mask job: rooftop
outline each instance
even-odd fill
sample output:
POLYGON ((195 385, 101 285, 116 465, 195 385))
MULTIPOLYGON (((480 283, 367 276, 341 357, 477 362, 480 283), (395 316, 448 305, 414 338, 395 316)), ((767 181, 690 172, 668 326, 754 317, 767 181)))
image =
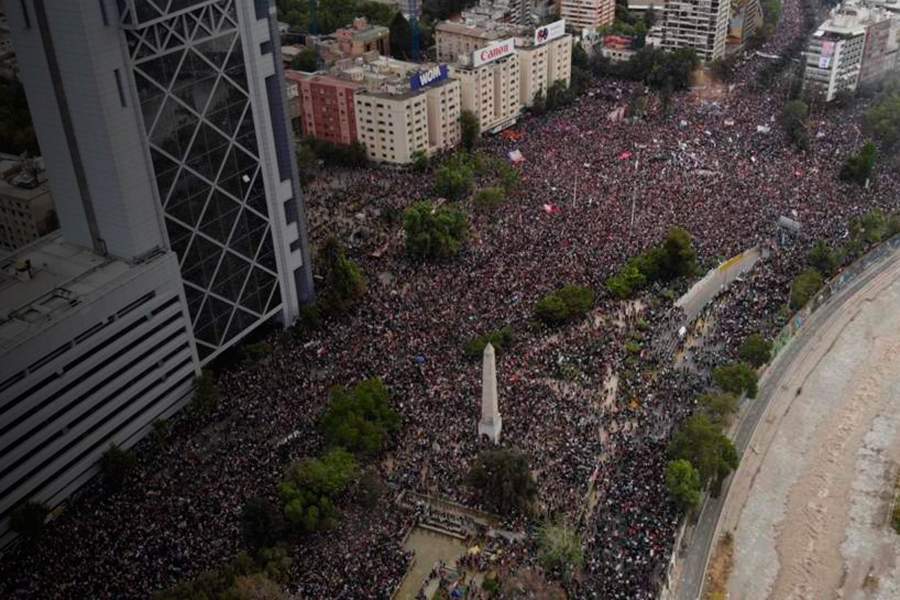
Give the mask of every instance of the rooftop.
POLYGON ((106 289, 137 273, 143 265, 132 265, 120 260, 100 256, 87 249, 65 242, 57 231, 11 254, 0 258, 0 356, 63 318, 76 307, 94 301, 103 295, 106 289), (27 261, 30 261, 30 278, 28 274, 27 261))

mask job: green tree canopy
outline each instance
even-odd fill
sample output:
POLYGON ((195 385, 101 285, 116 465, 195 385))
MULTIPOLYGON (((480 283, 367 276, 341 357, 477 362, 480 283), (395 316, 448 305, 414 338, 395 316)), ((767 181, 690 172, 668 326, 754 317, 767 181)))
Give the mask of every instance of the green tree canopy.
POLYGON ((284 513, 288 523, 301 532, 311 532, 335 527, 339 515, 335 502, 338 497, 345 492, 358 473, 358 465, 352 454, 341 448, 337 448, 330 451, 320 459, 310 458, 293 464, 289 467, 284 479, 279 487, 279 492, 284 508, 284 513))
POLYGON ((543 297, 536 306, 535 311, 537 318, 549 325, 556 326, 584 316, 594 306, 595 296, 594 291, 589 288, 572 285, 568 285, 543 297))
POLYGON ((900 142, 900 84, 894 83, 888 87, 875 104, 865 115, 864 122, 866 130, 882 144, 884 149, 891 149, 900 142))
POLYGON ((795 278, 791 288, 790 299, 790 305, 792 309, 798 310, 807 304, 810 299, 817 293, 824 283, 822 275, 814 269, 807 269, 795 278))
POLYGON ((358 265, 346 256, 346 252, 344 248, 336 238, 330 236, 323 245, 319 253, 319 264, 324 276, 320 300, 322 307, 326 310, 333 313, 343 313, 359 302, 366 292, 367 288, 367 281, 358 265))
POLYGON ((808 255, 807 260, 808 264, 822 274, 828 276, 833 274, 838 264, 838 257, 835 253, 824 240, 818 240, 808 255))
POLYGON ((153 594, 154 600, 283 600, 284 596, 275 594, 275 588, 269 583, 284 584, 289 578, 292 561, 283 547, 264 548, 253 556, 245 552, 241 552, 231 561, 219 567, 205 571, 194 579, 183 581, 168 589, 153 594), (257 595, 246 595, 251 592, 257 595))
POLYGON ((702 488, 699 473, 688 460, 679 459, 670 461, 667 465, 665 478, 668 491, 682 512, 687 512, 699 508, 702 488))
POLYGON ((662 245, 663 251, 658 260, 658 266, 661 279, 670 280, 684 276, 691 276, 697 272, 697 258, 690 233, 681 227, 674 227, 669 232, 662 245))
POLYGON ((490 509, 506 515, 516 512, 527 512, 537 493, 537 487, 530 472, 527 457, 520 450, 504 448, 484 451, 477 457, 469 472, 468 481, 480 494, 483 501, 490 509))
POLYGON ((472 189, 474 181, 474 170, 471 161, 466 156, 460 155, 448 161, 438 169, 435 175, 435 195, 451 200, 461 200, 467 197, 472 189))
POLYGON ((669 449, 669 455, 674 460, 687 460, 699 474, 701 487, 711 480, 716 480, 716 487, 738 464, 738 456, 732 443, 706 415, 698 414, 687 419, 673 437, 669 449))
POLYGON ((541 565, 546 571, 558 574, 565 581, 571 581, 572 577, 584 563, 581 539, 575 530, 563 524, 547 522, 540 528, 538 536, 538 558, 541 565))
POLYGON ((839 176, 841 180, 855 183, 859 185, 864 185, 871 176, 876 161, 877 149, 873 143, 869 142, 864 145, 857 153, 850 155, 841 169, 839 176))
POLYGON ((467 151, 470 152, 474 149, 478 142, 480 134, 480 124, 476 115, 472 112, 468 110, 462 110, 459 118, 460 122, 462 147, 467 151))
POLYGON ((738 406, 738 401, 736 395, 729 393, 711 393, 702 395, 697 401, 703 411, 715 425, 724 426, 728 424, 732 416, 736 413, 738 406))
POLYGON ((126 481, 137 467, 137 458, 131 450, 124 450, 116 445, 112 444, 109 448, 102 456, 100 462, 100 467, 104 480, 112 489, 117 490, 121 489, 126 481))
POLYGON ((806 103, 800 100, 793 100, 786 103, 782 112, 782 123, 789 136, 796 146, 801 149, 807 149, 809 140, 806 123, 809 111, 806 103))
POLYGON ((491 210, 501 205, 506 199, 504 191, 502 187, 488 187, 478 191, 475 196, 473 201, 475 206, 482 210, 491 210))
POLYGON ((196 380, 196 385, 193 398, 190 407, 191 413, 195 416, 205 416, 210 414, 215 411, 218 407, 220 395, 213 373, 209 369, 204 369, 196 380))
POLYGON ((428 202, 418 202, 404 212, 404 228, 406 235, 406 250, 411 257, 419 259, 438 258, 448 258, 457 255, 469 234, 468 218, 458 209, 446 206, 435 206, 428 202))
POLYGON ((760 334, 753 334, 744 339, 739 349, 739 355, 741 359, 754 367, 758 368, 767 363, 771 357, 772 344, 760 334))
POLYGON ((280 537, 284 529, 284 521, 282 513, 275 505, 265 498, 261 497, 251 497, 243 504, 240 519, 242 538, 249 548, 256 550, 260 548, 274 545, 280 537))
POLYGON ((291 61, 291 68, 298 71, 310 73, 318 70, 318 51, 314 48, 305 48, 291 61))
POLYGON ((346 448, 351 451, 372 456, 380 452, 390 436, 400 429, 400 415, 390 406, 388 390, 380 379, 375 378, 363 381, 352 388, 337 386, 330 391, 330 401, 321 423, 322 432, 329 444, 346 448))
POLYGON ((495 350, 497 355, 500 355, 512 345, 514 341, 514 333, 511 327, 505 326, 500 329, 491 331, 483 335, 478 336, 468 342, 465 346, 464 351, 467 357, 471 359, 480 359, 487 344, 491 343, 495 350))
POLYGON ((745 392, 749 398, 755 398, 757 391, 757 375, 754 369, 746 363, 741 362, 718 367, 714 369, 712 375, 714 383, 725 392, 739 396, 745 392))
POLYGON ((44 504, 34 501, 28 501, 14 509, 10 516, 10 526, 12 530, 19 534, 29 538, 37 538, 43 530, 49 510, 44 504))

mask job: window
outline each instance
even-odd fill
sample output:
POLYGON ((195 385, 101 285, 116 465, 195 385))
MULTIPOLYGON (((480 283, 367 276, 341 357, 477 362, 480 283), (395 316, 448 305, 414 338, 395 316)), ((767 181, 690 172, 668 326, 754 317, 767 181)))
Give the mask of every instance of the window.
POLYGON ((121 80, 121 77, 119 69, 114 69, 114 75, 119 97, 122 108, 127 106, 125 98, 124 91, 121 80))

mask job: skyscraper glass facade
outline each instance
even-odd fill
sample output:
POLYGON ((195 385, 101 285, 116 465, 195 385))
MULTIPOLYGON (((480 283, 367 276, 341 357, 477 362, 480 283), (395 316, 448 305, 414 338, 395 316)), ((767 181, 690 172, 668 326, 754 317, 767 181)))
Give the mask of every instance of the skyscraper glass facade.
POLYGON ((280 307, 281 301, 273 241, 248 84, 235 0, 121 0, 120 9, 156 182, 170 244, 178 255, 200 360, 209 356, 225 343, 280 307))

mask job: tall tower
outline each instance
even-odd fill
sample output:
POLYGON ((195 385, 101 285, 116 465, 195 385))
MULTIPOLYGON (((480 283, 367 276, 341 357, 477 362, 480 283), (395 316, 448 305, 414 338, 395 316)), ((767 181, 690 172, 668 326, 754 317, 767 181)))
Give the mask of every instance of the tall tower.
POLYGON ((24 84, 46 160, 64 238, 129 261, 163 247, 176 253, 200 363, 208 362, 266 320, 276 318, 290 324, 313 293, 304 211, 287 120, 275 10, 270 0, 27 0, 8 4, 13 33, 24 84))
POLYGON ((488 437, 495 444, 499 444, 502 425, 498 404, 495 358, 495 350, 489 342, 484 349, 483 356, 482 401, 482 416, 477 428, 479 437, 483 435, 488 437))

